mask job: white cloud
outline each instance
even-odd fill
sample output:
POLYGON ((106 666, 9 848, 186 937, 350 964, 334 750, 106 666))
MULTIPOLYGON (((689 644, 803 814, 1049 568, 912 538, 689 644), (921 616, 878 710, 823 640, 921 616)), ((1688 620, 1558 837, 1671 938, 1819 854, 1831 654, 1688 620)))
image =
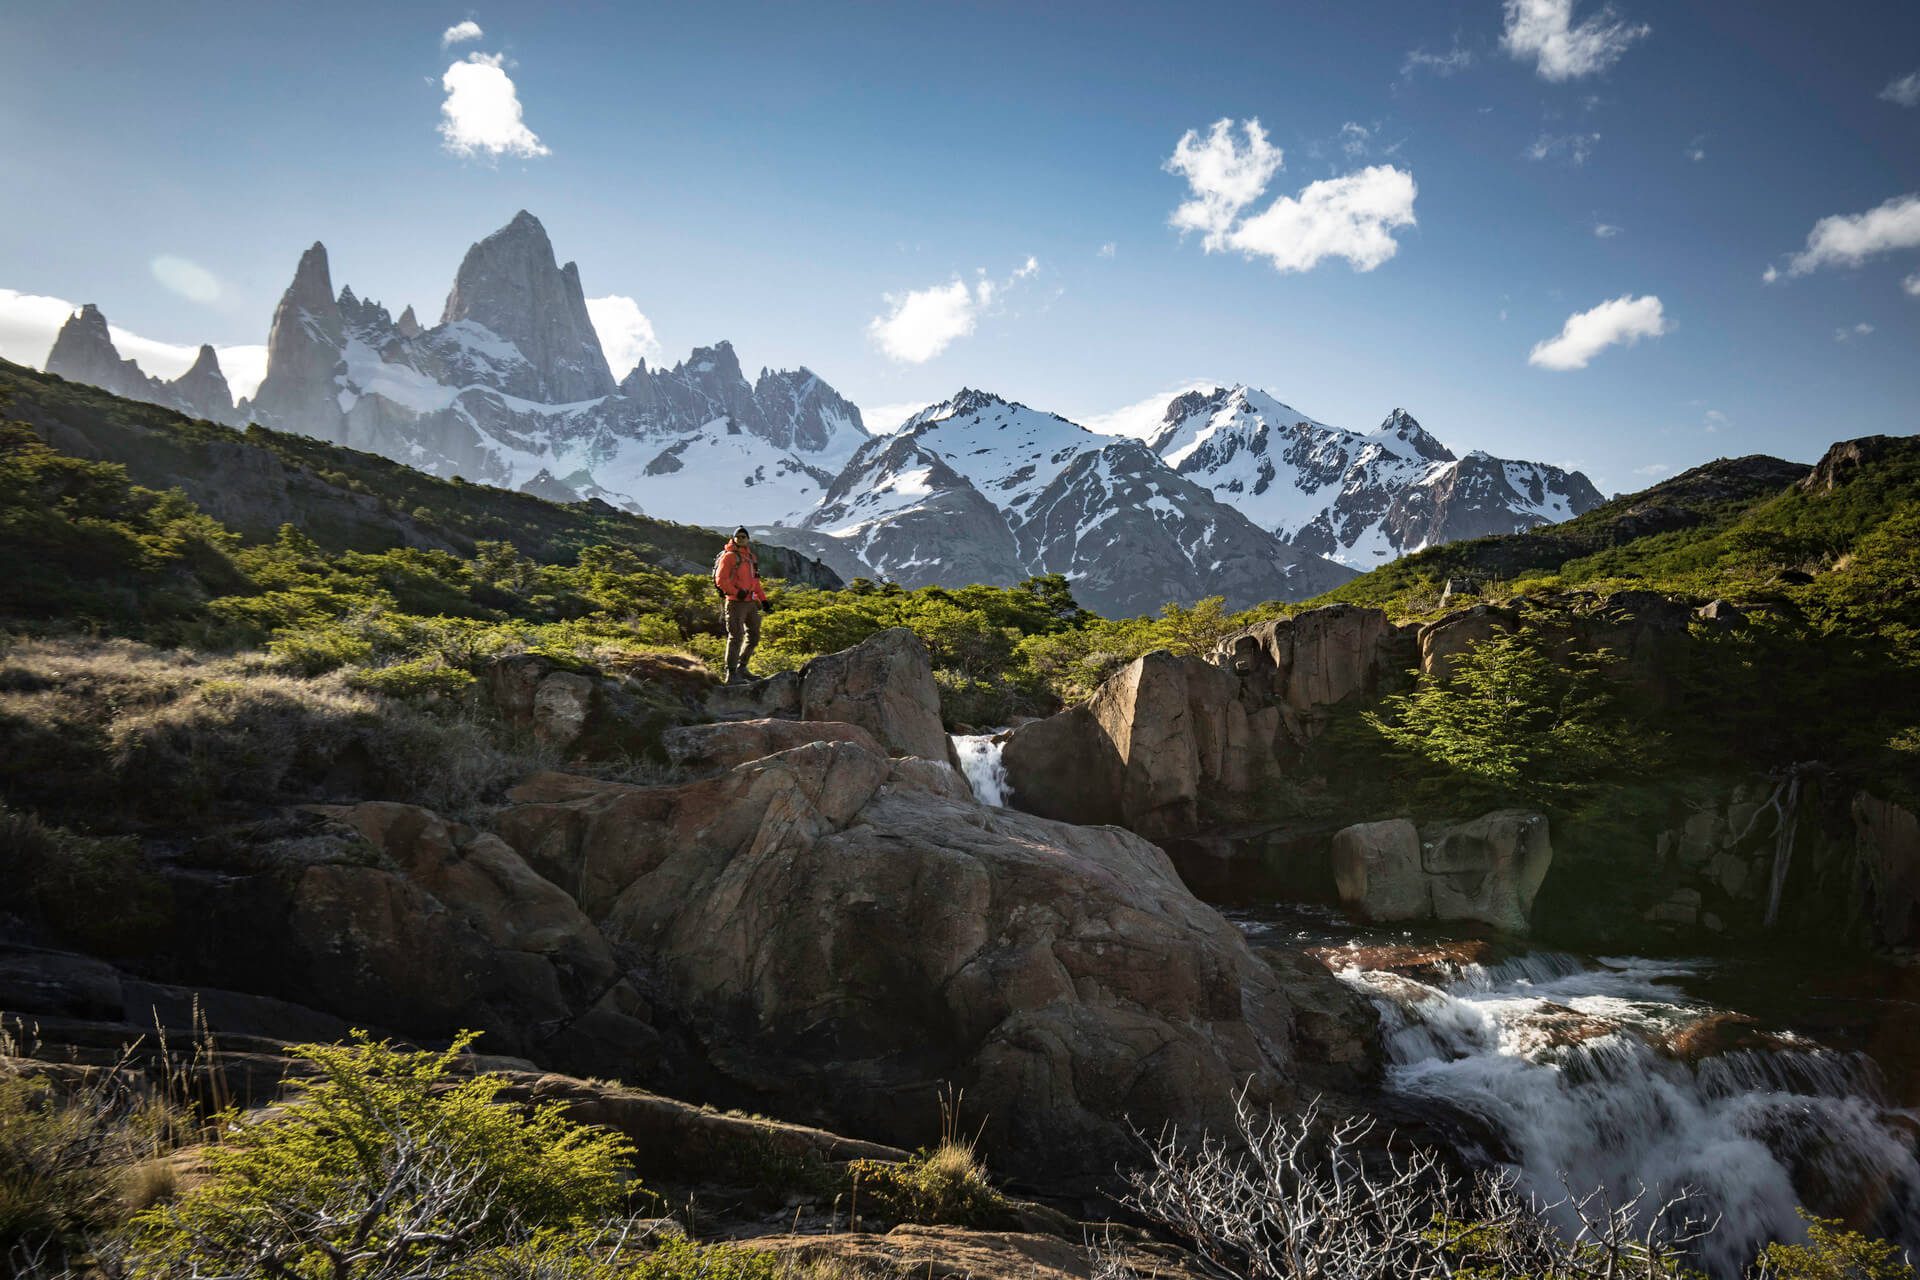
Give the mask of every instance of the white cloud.
POLYGON ((1920 105, 1920 69, 1888 82, 1877 97, 1904 107, 1912 108, 1920 105))
POLYGON ((1614 238, 1621 234, 1622 228, 1616 225, 1600 222, 1596 222, 1593 227, 1593 233, 1597 238, 1606 239, 1614 238))
POLYGON ((1844 326, 1836 328, 1834 332, 1834 341, 1839 342, 1845 342, 1855 337, 1863 337, 1869 335, 1875 331, 1875 326, 1866 322, 1860 322, 1848 327, 1844 326))
POLYGON ((1607 70, 1638 40, 1650 34, 1650 26, 1622 21, 1610 6, 1604 6, 1576 26, 1573 22, 1573 0, 1506 0, 1502 47, 1517 60, 1532 60, 1541 79, 1558 82, 1587 76, 1607 70))
POLYGON ((221 296, 222 284, 211 271, 187 259, 172 255, 160 255, 151 260, 150 269, 155 279, 168 289, 191 301, 205 304, 215 302, 221 296))
POLYGON ((1590 156, 1593 148, 1602 137, 1598 132, 1558 135, 1542 134, 1528 147, 1525 153, 1530 160, 1541 161, 1563 157, 1575 165, 1583 165, 1590 156))
POLYGON ((1671 471, 1671 467, 1666 464, 1655 463, 1642 466, 1634 469, 1634 474, 1652 477, 1660 476, 1671 471))
POLYGON ((443 33, 441 40, 444 49, 456 44, 481 38, 484 34, 478 23, 468 18, 448 28, 443 33))
POLYGON ((1728 424, 1729 418, 1724 412, 1717 409, 1708 409, 1705 413, 1704 429, 1705 433, 1717 433, 1720 427, 1728 424))
POLYGON ((1536 343, 1529 355, 1529 364, 1540 368, 1559 371, 1582 369, 1605 348, 1617 344, 1633 345, 1642 338, 1660 336, 1670 331, 1660 298, 1650 295, 1639 297, 1624 295, 1568 318, 1559 336, 1536 343))
MULTIPOLYGON (((1820 219, 1809 232, 1805 248, 1789 260, 1785 274, 1799 277, 1826 265, 1857 266, 1870 257, 1883 253, 1920 248, 1920 194, 1908 194, 1890 199, 1871 210, 1855 215, 1833 215, 1820 219)), ((1771 267, 1764 278, 1770 283, 1781 274, 1771 267)))
POLYGON ((928 401, 908 401, 868 406, 863 404, 859 406, 863 423, 869 432, 878 435, 890 434, 897 430, 911 417, 930 405, 928 401))
POLYGON ((1702 134, 1692 137, 1683 152, 1691 162, 1700 163, 1707 157, 1704 145, 1708 135, 1702 134))
POLYGON ((1096 433, 1144 439, 1155 433, 1163 424, 1168 405, 1174 399, 1193 390, 1210 391, 1219 386, 1218 382, 1202 380, 1189 382, 1120 408, 1100 413, 1076 416, 1072 420, 1096 433))
POLYGON ((1214 122, 1204 140, 1192 129, 1182 136, 1163 168, 1185 178, 1194 197, 1176 208, 1169 223, 1181 232, 1198 231, 1204 233, 1203 246, 1210 252, 1226 248, 1226 236, 1241 212, 1264 192, 1274 173, 1282 167, 1283 151, 1271 145, 1257 117, 1247 120, 1241 126, 1247 142, 1243 149, 1233 136, 1233 120, 1224 118, 1214 122))
POLYGON ((957 339, 973 334, 981 317, 989 313, 996 299, 1008 288, 1035 275, 1039 269, 1037 258, 1030 256, 1002 282, 987 279, 984 267, 977 270, 973 284, 957 278, 946 284, 883 297, 892 309, 888 315, 871 319, 868 334, 887 357, 901 363, 921 364, 939 355, 957 339))
MULTIPOLYGON (((62 326, 80 307, 63 299, 0 288, 0 358, 41 369, 62 326)), ((183 345, 161 342, 110 325, 109 333, 121 357, 134 359, 146 373, 165 379, 177 378, 191 366, 198 354, 198 345, 183 345)), ((216 347, 216 354, 235 398, 251 396, 266 373, 266 347, 262 345, 216 347)))
POLYGON ((1429 71, 1438 76, 1447 77, 1471 67, 1474 60, 1474 53, 1461 47, 1456 39, 1451 49, 1445 54, 1428 53, 1424 48, 1414 49, 1407 54, 1403 62, 1401 73, 1403 78, 1412 78, 1418 71, 1429 71))
POLYGON ((463 62, 451 63, 441 81, 446 94, 439 129, 445 149, 456 156, 469 157, 482 154, 496 158, 504 154, 529 159, 551 153, 523 121, 523 109, 514 83, 503 68, 505 55, 474 52, 463 62))
POLYGON ((1115 242, 1110 241, 1102 244, 1097 251, 1097 257, 1106 260, 1111 260, 1115 258, 1117 253, 1117 246, 1115 242))
POLYGON ((1410 172, 1380 164, 1337 178, 1311 183, 1297 198, 1281 196, 1264 212, 1242 222, 1228 237, 1228 244, 1249 256, 1266 256, 1278 271, 1307 271, 1329 257, 1345 258, 1356 272, 1370 271, 1395 256, 1398 246, 1392 230, 1415 225, 1414 209, 1417 187, 1410 172))
POLYGON ((1358 123, 1349 121, 1343 124, 1340 131, 1340 146, 1350 159, 1359 159, 1366 154, 1371 134, 1368 128, 1358 123))
POLYGON ((1244 146, 1235 138, 1231 119, 1215 121, 1204 140, 1192 129, 1182 136, 1164 168, 1185 177, 1193 197, 1177 206, 1169 223, 1182 232, 1201 230, 1205 252, 1237 250, 1248 257, 1266 257, 1279 272, 1308 270, 1330 257, 1344 257, 1356 271, 1370 271, 1396 254, 1398 246, 1391 232, 1415 224, 1413 208, 1417 190, 1411 173, 1383 164, 1310 184, 1297 197, 1281 196, 1260 213, 1242 217, 1246 209, 1265 194, 1267 184, 1282 165, 1282 151, 1271 146, 1257 119, 1243 122, 1244 146))
POLYGON ((644 358, 657 363, 663 353, 652 323, 640 310, 633 298, 621 295, 585 299, 589 316, 615 377, 622 378, 644 358))
POLYGON ((1905 278, 1902 282, 1902 288, 1909 296, 1920 297, 1920 273, 1916 273, 1905 278))

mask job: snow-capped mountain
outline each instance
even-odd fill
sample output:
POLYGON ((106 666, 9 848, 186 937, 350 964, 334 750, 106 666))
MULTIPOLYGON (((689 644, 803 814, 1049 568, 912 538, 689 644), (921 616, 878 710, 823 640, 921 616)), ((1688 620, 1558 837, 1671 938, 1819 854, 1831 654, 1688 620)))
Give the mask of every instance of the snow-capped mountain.
POLYGON ((1585 477, 1540 464, 1453 453, 1399 409, 1370 434, 1330 427, 1246 386, 1201 388, 1173 397, 1144 438, 1101 433, 974 389, 917 413, 893 435, 870 437, 858 409, 810 370, 744 372, 730 343, 701 347, 668 369, 640 364, 617 381, 589 317, 578 267, 558 262, 540 221, 524 211, 467 251, 435 326, 333 286, 325 245, 306 250, 272 318, 266 375, 253 399, 235 405, 210 348, 182 378, 163 383, 117 355, 101 312, 90 304, 66 323, 47 361, 51 371, 232 425, 252 420, 387 456, 432 473, 520 489, 560 502, 594 498, 660 518, 724 528, 744 522, 825 560, 843 575, 891 579, 906 585, 1010 584, 1034 573, 1066 573, 1083 604, 1114 616, 1222 594, 1232 606, 1317 595, 1361 570, 1418 547, 1569 518, 1601 501, 1585 477))
POLYGON ((1148 445, 1171 467, 1292 546, 1364 570, 1425 547, 1488 534, 1513 532, 1570 518, 1600 504, 1602 497, 1584 475, 1546 464, 1498 459, 1478 451, 1459 458, 1402 409, 1395 409, 1375 432, 1358 433, 1317 422, 1260 390, 1237 386, 1192 391, 1173 398, 1148 445))
POLYGON ((651 370, 643 362, 616 384, 588 315, 577 265, 559 265, 539 220, 524 212, 472 247, 461 264, 438 326, 422 330, 409 307, 396 322, 384 307, 345 290, 334 296, 325 246, 308 249, 276 311, 268 345, 268 374, 247 411, 263 423, 383 454, 436 474, 536 491, 554 499, 595 496, 662 518, 715 525, 776 518, 811 507, 854 451, 868 438, 857 409, 808 370, 766 371, 749 384, 729 343, 699 349, 673 369, 651 370))
POLYGON ((1235 608, 1267 599, 1302 599, 1345 581, 1353 572, 1287 546, 1199 486, 1178 475, 1141 441, 1099 435, 1058 417, 973 389, 911 417, 897 433, 863 446, 814 510, 776 536, 826 560, 842 573, 885 577, 909 586, 1014 581, 1029 574, 1059 572, 1069 576, 1083 605, 1114 615, 1150 612, 1166 601, 1224 595, 1235 608))

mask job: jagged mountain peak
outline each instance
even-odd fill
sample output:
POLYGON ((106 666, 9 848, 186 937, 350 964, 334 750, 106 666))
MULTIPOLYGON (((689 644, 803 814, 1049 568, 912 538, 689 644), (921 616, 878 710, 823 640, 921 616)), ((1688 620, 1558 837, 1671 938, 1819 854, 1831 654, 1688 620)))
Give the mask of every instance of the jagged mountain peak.
POLYGON ((471 246, 461 264, 443 310, 442 328, 467 323, 511 344, 529 368, 525 375, 506 372, 478 334, 463 343, 460 351, 449 353, 455 363, 483 360, 494 367, 507 391, 522 398, 559 403, 579 402, 611 394, 616 384, 587 312, 580 276, 576 265, 559 266, 543 225, 523 209, 504 227, 471 246))
POLYGON ((224 377, 218 361, 217 353, 211 344, 201 344, 194 362, 182 377, 214 375, 224 377))
POLYGON ((1454 461, 1456 455, 1430 433, 1426 431, 1412 415, 1403 408, 1395 407, 1372 437, 1378 440, 1395 442, 1412 450, 1414 454, 1426 461, 1454 461))

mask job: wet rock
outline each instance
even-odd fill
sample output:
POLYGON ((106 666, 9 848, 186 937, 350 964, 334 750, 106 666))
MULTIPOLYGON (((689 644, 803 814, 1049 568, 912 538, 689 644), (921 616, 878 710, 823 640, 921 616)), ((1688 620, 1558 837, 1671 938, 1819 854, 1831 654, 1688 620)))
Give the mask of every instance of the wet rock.
POLYGON ((1473 921, 1514 933, 1526 932, 1531 907, 1553 857, 1546 817, 1521 810, 1502 810, 1453 826, 1418 834, 1407 819, 1349 826, 1334 837, 1332 854, 1342 903, 1367 919, 1473 921))
POLYGON ((1883 947, 1911 947, 1920 942, 1920 819, 1910 810, 1862 791, 1855 794, 1851 805, 1856 848, 1865 883, 1859 908, 1870 924, 1873 941, 1883 947))
POLYGON ((1681 888, 1673 891, 1668 897, 1657 903, 1645 913, 1644 918, 1651 923, 1682 926, 1692 926, 1698 922, 1702 899, 1701 892, 1690 888, 1681 888))

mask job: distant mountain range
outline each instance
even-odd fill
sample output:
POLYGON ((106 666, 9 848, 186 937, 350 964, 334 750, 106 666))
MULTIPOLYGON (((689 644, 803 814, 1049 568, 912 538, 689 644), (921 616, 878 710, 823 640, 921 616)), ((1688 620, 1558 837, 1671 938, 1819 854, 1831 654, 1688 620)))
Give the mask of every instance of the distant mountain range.
POLYGON ((253 398, 235 403, 210 346, 182 378, 162 382, 118 355, 101 311, 90 303, 64 325, 47 360, 47 371, 231 426, 253 421, 386 456, 423 470, 569 501, 597 499, 657 518, 722 527, 745 522, 851 576, 881 577, 909 585, 1013 582, 1032 573, 1064 572, 1087 607, 1118 616, 1217 593, 1234 605, 1312 596, 1403 553, 1467 537, 1512 532, 1568 518, 1600 504, 1601 496, 1580 473, 1473 452, 1459 458, 1397 408, 1376 432, 1358 434, 1312 420, 1253 387, 1214 388, 1174 396, 1147 440, 1105 435, 984 392, 969 389, 916 415, 892 435, 870 435, 856 407, 810 370, 762 371, 750 382, 729 342, 701 348, 668 370, 639 366, 617 381, 589 318, 577 265, 560 265, 540 221, 525 211, 468 250, 436 326, 333 287, 325 246, 308 248, 272 318, 266 375, 253 398))

